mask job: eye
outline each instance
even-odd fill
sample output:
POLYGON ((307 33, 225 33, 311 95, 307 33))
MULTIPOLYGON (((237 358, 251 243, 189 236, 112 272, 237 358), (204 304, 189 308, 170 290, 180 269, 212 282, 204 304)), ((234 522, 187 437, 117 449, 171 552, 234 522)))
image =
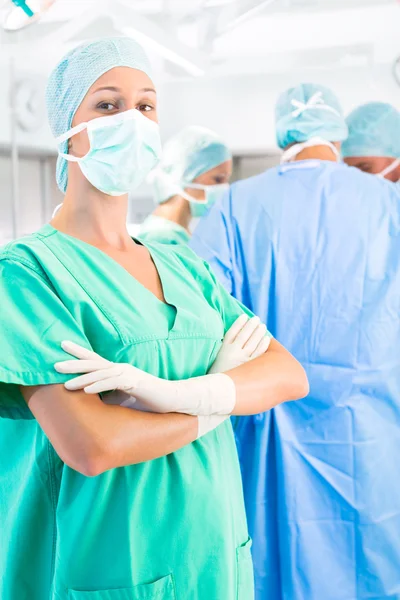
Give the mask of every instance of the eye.
POLYGON ((108 112, 114 110, 115 110, 118 108, 115 104, 108 102, 102 102, 97 105, 97 107, 98 109, 103 110, 108 112))
POLYGON ((155 109, 154 108, 154 107, 148 104, 142 104, 138 106, 137 109, 142 112, 149 112, 155 109))

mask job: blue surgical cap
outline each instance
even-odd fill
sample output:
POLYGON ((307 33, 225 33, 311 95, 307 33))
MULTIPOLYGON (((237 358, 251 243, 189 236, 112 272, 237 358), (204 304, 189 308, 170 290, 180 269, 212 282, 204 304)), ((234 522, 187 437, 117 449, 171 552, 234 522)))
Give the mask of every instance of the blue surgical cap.
POLYGON ((335 94, 327 87, 310 83, 305 83, 289 89, 281 94, 277 102, 275 111, 277 144, 281 148, 285 148, 291 144, 306 141, 314 137, 320 137, 327 141, 334 142, 342 141, 346 139, 348 132, 342 109, 335 94))
POLYGON ((181 184, 193 182, 196 178, 232 158, 230 150, 217 134, 207 128, 196 126, 188 126, 164 144, 162 160, 152 175, 154 197, 157 204, 165 202, 180 191, 181 184))
MULTIPOLYGON (((49 122, 53 135, 57 137, 67 132, 72 126, 73 117, 91 86, 104 74, 115 67, 127 67, 140 70, 151 76, 150 64, 144 51, 138 43, 130 38, 117 37, 103 39, 82 44, 68 53, 56 67, 49 78, 46 97, 49 122)), ((68 179, 67 162, 63 157, 58 158, 56 175, 58 186, 64 194, 66 190, 68 179)), ((68 154, 68 140, 60 145, 60 151, 68 154)))
POLYGON ((374 156, 400 158, 400 113, 396 108, 389 104, 381 102, 372 102, 362 105, 351 112, 347 118, 347 122, 349 130, 349 135, 346 141, 342 146, 342 157, 355 157, 374 156))

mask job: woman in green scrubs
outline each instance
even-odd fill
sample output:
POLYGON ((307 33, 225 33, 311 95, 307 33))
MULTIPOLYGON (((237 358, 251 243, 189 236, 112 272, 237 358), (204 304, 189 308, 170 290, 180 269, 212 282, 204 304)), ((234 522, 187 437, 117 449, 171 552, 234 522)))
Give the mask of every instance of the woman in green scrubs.
POLYGON ((182 130, 165 144, 161 162, 151 174, 150 179, 152 183, 154 199, 157 206, 153 213, 142 224, 139 238, 145 241, 157 241, 161 243, 188 244, 193 226, 227 190, 232 171, 232 155, 226 144, 212 131, 203 127, 189 126, 182 130))
MULTIPOLYGON (((140 183, 159 153, 155 94, 146 57, 140 47, 130 39, 118 38, 93 42, 75 49, 62 60, 50 78, 47 98, 51 128, 59 140, 58 184, 65 195, 64 204, 51 223, 34 234, 11 243, 0 254, 1 339, 0 360, 0 599, 10 600, 253 600, 253 574, 238 464, 230 420, 219 416, 204 418, 182 414, 152 414, 102 402, 99 395, 68 391, 63 385, 69 378, 54 369, 54 364, 69 358, 60 345, 68 339, 113 361, 129 363, 160 378, 179 380, 205 375, 214 361, 225 333, 244 309, 218 285, 209 268, 185 246, 141 245, 130 238, 125 228, 129 187, 140 183)), ((273 339, 266 354, 230 371, 238 402, 261 403, 267 408, 308 393, 303 368, 273 339)))

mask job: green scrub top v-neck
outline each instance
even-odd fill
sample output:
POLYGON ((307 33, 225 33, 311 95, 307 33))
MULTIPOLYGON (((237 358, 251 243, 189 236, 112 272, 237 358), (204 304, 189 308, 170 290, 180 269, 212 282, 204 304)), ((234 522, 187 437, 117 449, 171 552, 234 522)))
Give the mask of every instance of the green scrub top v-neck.
POLYGON ((145 243, 149 242, 151 243, 156 242, 166 244, 172 244, 176 245, 183 244, 188 244, 190 240, 190 234, 179 224, 162 217, 155 215, 150 215, 143 223, 139 235, 139 239, 145 243))
POLYGON ((253 600, 252 564, 237 456, 230 420, 197 441, 168 456, 133 466, 118 468, 89 479, 62 463, 23 400, 18 386, 61 384, 68 378, 54 370, 53 363, 67 359, 59 344, 65 338, 92 349, 111 361, 127 362, 163 378, 178 379, 204 375, 214 361, 224 333, 245 309, 218 284, 207 266, 187 246, 148 245, 161 279, 167 304, 159 300, 111 258, 93 246, 59 232, 48 225, 35 234, 7 245, 0 254, 1 341, 0 361, 0 600, 253 600))

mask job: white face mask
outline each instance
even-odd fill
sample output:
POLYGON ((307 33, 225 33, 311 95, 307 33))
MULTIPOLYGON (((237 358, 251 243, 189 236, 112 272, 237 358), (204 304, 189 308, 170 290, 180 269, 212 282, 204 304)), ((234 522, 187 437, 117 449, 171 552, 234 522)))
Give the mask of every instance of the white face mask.
POLYGON ((382 171, 376 175, 381 178, 385 178, 386 176, 387 175, 397 168, 400 164, 400 159, 395 159, 391 164, 382 171))
POLYGON ((313 137, 307 141, 295 144, 283 152, 281 159, 281 164, 293 161, 298 154, 304 149, 310 147, 321 146, 328 146, 334 153, 338 162, 340 159, 339 151, 337 149, 332 143, 327 141, 322 138, 317 137, 313 137))
POLYGON ((74 127, 56 140, 59 144, 69 139, 74 135, 86 129, 89 137, 90 149, 82 159, 69 154, 59 154, 68 161, 77 162, 85 176, 91 184, 105 194, 112 196, 118 196, 123 195, 136 188, 142 183, 150 171, 154 168, 161 158, 161 143, 158 124, 149 119, 136 109, 132 109, 115 115, 100 117, 74 127))

